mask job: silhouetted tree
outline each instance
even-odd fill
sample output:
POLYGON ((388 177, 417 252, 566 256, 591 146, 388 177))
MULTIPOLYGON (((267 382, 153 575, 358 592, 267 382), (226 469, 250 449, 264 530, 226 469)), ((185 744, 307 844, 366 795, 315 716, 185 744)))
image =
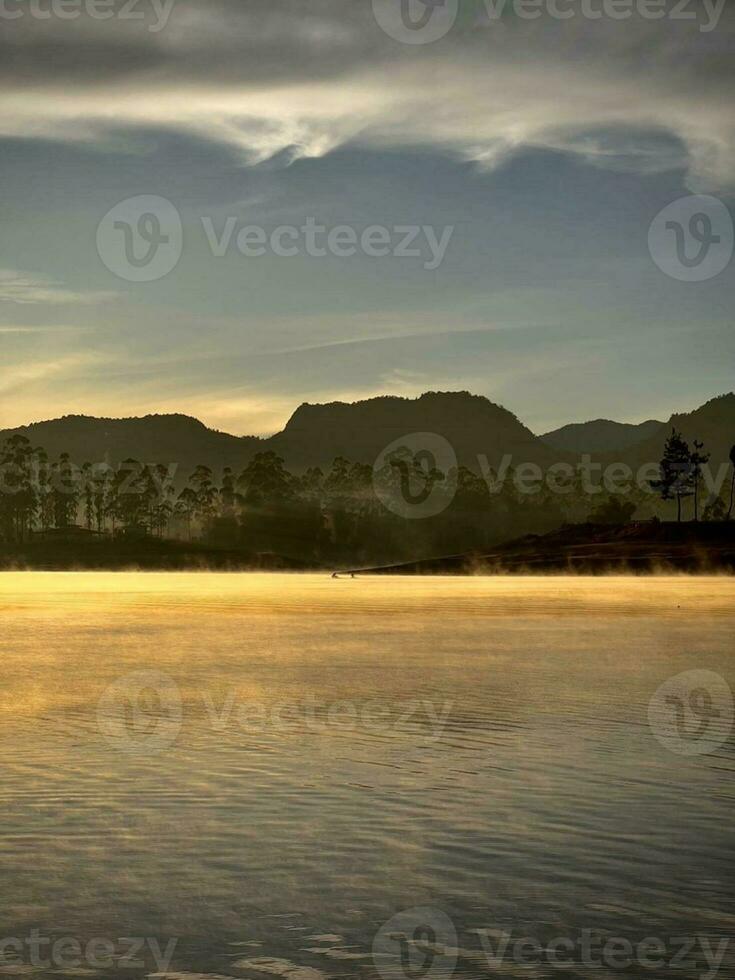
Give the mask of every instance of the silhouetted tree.
POLYGON ((730 501, 727 513, 727 519, 730 520, 732 512, 735 493, 735 444, 730 451, 729 457, 733 471, 731 480, 730 501))
POLYGON ((146 525, 145 480, 143 464, 132 458, 128 458, 117 467, 110 483, 108 509, 112 522, 113 534, 118 522, 126 529, 137 528, 146 525))
POLYGON ((167 468, 162 464, 146 466, 141 478, 143 502, 146 512, 147 523, 152 532, 162 537, 168 525, 173 513, 173 489, 171 485, 167 468))
POLYGON ((694 521, 698 521, 699 517, 698 512, 699 491, 702 467, 710 458, 710 453, 702 453, 703 445, 701 441, 694 440, 694 448, 690 455, 691 471, 691 478, 693 490, 694 504, 694 521))
POLYGON ((692 495, 693 491, 692 486, 693 481, 691 456, 688 445, 680 433, 673 429, 665 444, 663 456, 659 464, 660 475, 658 480, 651 481, 651 487, 658 492, 664 501, 676 499, 677 505, 677 521, 681 522, 681 502, 684 497, 692 495))
POLYGON ((82 467, 82 481, 85 519, 85 523, 87 530, 92 530, 94 519, 94 491, 92 479, 92 466, 90 462, 85 462, 82 467))
POLYGON ((187 537, 191 541, 192 533, 192 520, 196 510, 197 502, 196 493, 191 487, 187 486, 179 494, 175 506, 175 513, 184 520, 187 530, 187 537))
POLYGON ((211 469, 205 465, 199 464, 195 468, 189 479, 189 484, 194 491, 196 499, 195 516, 201 529, 205 529, 214 516, 215 512, 218 493, 213 481, 213 475, 211 469))
POLYGON ((59 529, 67 528, 75 523, 79 501, 81 494, 81 485, 77 469, 72 462, 68 453, 62 453, 56 463, 52 464, 51 471, 51 496, 55 527, 59 529))
POLYGON ((225 467, 222 475, 221 486, 219 490, 219 502, 220 516, 226 519, 234 519, 240 499, 235 487, 235 478, 231 467, 225 467))
POLYGON ((292 500, 297 492, 297 483, 293 477, 285 468, 283 459, 274 452, 268 451, 261 453, 257 453, 244 469, 237 482, 238 487, 242 489, 245 503, 253 508, 270 502, 292 500))
POLYGON ((14 435, 5 442, 0 453, 0 479, 2 483, 0 497, 0 523, 5 538, 10 541, 24 541, 31 529, 36 515, 38 503, 34 487, 33 474, 35 454, 28 439, 20 435, 14 435))

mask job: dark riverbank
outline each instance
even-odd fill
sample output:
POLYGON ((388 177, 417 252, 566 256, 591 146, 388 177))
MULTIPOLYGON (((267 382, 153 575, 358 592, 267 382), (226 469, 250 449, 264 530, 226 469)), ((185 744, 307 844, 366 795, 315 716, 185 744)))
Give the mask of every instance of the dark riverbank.
MULTIPOLYGON (((519 574, 570 573, 581 574, 678 572, 693 573, 735 572, 735 521, 687 523, 634 523, 620 526, 585 524, 569 525, 545 535, 530 535, 511 541, 487 553, 468 553, 374 567, 342 568, 338 574, 519 574)), ((133 539, 87 536, 80 538, 36 539, 17 545, 0 545, 0 570, 83 571, 137 569, 155 571, 242 571, 257 570, 292 571, 327 571, 325 565, 271 553, 256 554, 242 550, 211 548, 198 543, 153 538, 133 539)))
POLYGON ((507 543, 488 553, 462 554, 355 571, 383 574, 513 574, 568 573, 583 574, 678 572, 693 573, 735 572, 735 521, 729 522, 668 523, 664 522, 633 523, 619 526, 586 524, 569 525, 545 535, 530 535, 507 543))
POLYGON ((16 545, 0 545, 0 571, 36 570, 41 571, 115 571, 135 569, 149 571, 233 571, 260 570, 303 571, 313 567, 309 562, 270 553, 257 554, 231 549, 217 549, 196 543, 154 538, 132 539, 86 536, 83 540, 64 539, 54 540, 43 539, 33 540, 16 545))

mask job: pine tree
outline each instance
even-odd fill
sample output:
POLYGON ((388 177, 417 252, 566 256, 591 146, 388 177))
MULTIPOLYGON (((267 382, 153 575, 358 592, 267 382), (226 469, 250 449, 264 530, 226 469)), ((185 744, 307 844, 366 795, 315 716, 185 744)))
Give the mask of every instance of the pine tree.
POLYGON ((694 449, 690 456, 694 504, 694 520, 698 521, 699 517, 698 512, 700 481, 702 466, 708 462, 710 458, 710 453, 702 453, 703 443, 696 440, 694 442, 694 449))
POLYGON ((687 443, 683 438, 674 428, 665 444, 663 456, 659 464, 660 476, 658 480, 651 481, 651 488, 658 491, 663 501, 677 499, 677 521, 681 522, 681 503, 683 498, 693 494, 693 474, 692 457, 687 443))

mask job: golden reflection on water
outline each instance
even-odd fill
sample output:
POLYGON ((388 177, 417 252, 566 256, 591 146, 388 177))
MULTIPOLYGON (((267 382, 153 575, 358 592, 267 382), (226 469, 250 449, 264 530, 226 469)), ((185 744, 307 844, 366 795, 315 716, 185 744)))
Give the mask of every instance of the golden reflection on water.
MULTIPOLYGON (((689 760, 669 753, 648 730, 647 705, 655 689, 672 674, 703 666, 734 682, 735 580, 725 577, 331 578, 322 575, 101 573, 1 573, 0 730, 4 816, 0 838, 0 916, 9 928, 66 928, 80 934, 120 930, 187 937, 193 944, 183 968, 228 975, 227 943, 262 941, 262 953, 325 969, 324 959, 298 945, 298 930, 340 934, 362 956, 378 923, 400 907, 435 904, 467 927, 604 928, 621 935, 721 928, 729 914, 733 799, 732 741, 710 755, 689 760), (101 730, 99 703, 109 686, 140 670, 161 672, 172 680, 181 699, 181 723, 169 744, 132 754, 101 730), (292 929, 254 929, 264 916, 298 916, 292 929), (364 706, 383 710, 381 725, 362 725, 364 706), (328 716, 338 701, 344 714, 328 716)), ((154 699, 144 705, 140 731, 145 736, 166 708, 154 699)), ((336 973, 353 973, 347 958, 336 973)))
MULTIPOLYGON (((696 639, 700 624, 717 633, 734 614, 735 580, 727 577, 440 577, 422 578, 368 577, 334 580, 325 575, 112 573, 0 573, 0 612, 7 627, 1 677, 6 697, 0 701, 0 720, 92 702, 120 672, 137 668, 178 669, 197 686, 206 668, 210 685, 221 675, 244 697, 287 696, 292 692, 322 691, 327 676, 334 696, 360 695, 366 680, 360 671, 348 672, 348 665, 367 665, 402 684, 431 683, 452 668, 471 677, 478 638, 482 641, 482 665, 509 666, 522 675, 527 655, 521 639, 553 649, 559 637, 565 658, 586 647, 589 632, 609 623, 623 635, 636 634, 638 620, 655 618, 675 634, 693 632, 692 641, 706 651, 708 638, 696 639), (267 680, 255 676, 267 665, 267 680)), ((613 662, 615 670, 645 671, 636 643, 597 650, 595 668, 602 671, 613 662)), ((658 656, 658 643, 647 658, 658 656)))

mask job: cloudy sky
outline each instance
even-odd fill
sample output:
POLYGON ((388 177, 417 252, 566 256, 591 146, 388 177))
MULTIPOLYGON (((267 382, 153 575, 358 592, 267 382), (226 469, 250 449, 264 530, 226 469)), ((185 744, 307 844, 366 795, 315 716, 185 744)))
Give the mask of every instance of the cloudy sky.
POLYGON ((536 431, 593 416, 635 421, 693 407, 733 387, 735 285, 726 223, 735 209, 735 14, 714 0, 604 0, 531 0, 522 8, 501 0, 447 0, 435 10, 420 0, 36 0, 3 0, 0 17, 0 428, 70 413, 116 416, 180 410, 233 433, 269 433, 280 428, 298 403, 465 388, 504 404, 536 431), (649 241, 651 222, 674 201, 670 225, 649 241), (302 230, 310 224, 326 230, 315 248, 302 230))

